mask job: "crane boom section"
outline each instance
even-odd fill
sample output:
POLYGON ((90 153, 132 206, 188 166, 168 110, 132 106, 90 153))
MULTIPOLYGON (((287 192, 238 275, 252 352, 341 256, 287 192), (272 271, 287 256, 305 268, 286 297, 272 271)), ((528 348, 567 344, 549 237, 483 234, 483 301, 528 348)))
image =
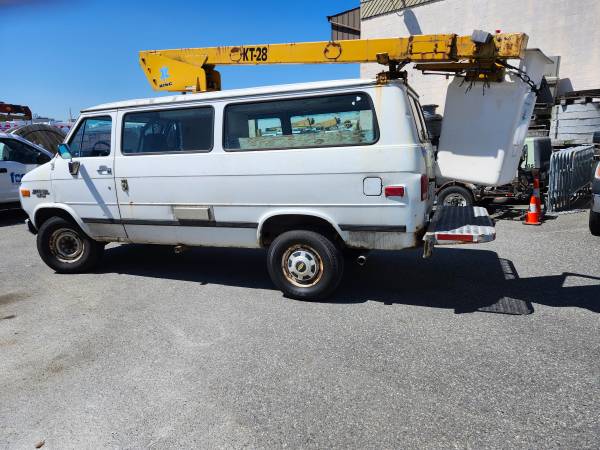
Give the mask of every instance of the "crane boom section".
POLYGON ((139 55, 141 66, 154 90, 175 91, 204 91, 220 89, 220 75, 214 68, 220 65, 312 64, 337 63, 363 63, 376 62, 388 66, 392 71, 406 63, 432 64, 428 70, 435 70, 435 63, 457 63, 455 71, 475 64, 483 70, 491 68, 499 60, 518 59, 523 57, 528 38, 524 33, 494 34, 487 42, 476 43, 471 36, 459 36, 452 34, 418 35, 402 38, 389 38, 274 44, 141 51, 139 55))

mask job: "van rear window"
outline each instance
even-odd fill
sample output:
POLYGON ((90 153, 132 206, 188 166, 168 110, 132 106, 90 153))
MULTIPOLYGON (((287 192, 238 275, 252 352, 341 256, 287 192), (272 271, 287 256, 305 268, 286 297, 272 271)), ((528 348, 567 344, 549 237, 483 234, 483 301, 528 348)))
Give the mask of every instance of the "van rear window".
POLYGON ((230 104, 225 109, 224 148, 231 151, 238 151, 303 148, 366 145, 375 143, 378 139, 378 129, 375 113, 370 97, 364 93, 333 95, 286 100, 263 101, 254 103, 230 104))
POLYGON ((214 111, 212 107, 198 107, 192 108, 128 113, 124 116, 121 148, 123 154, 135 154, 185 152, 207 152, 211 150, 213 145, 213 133, 214 111))

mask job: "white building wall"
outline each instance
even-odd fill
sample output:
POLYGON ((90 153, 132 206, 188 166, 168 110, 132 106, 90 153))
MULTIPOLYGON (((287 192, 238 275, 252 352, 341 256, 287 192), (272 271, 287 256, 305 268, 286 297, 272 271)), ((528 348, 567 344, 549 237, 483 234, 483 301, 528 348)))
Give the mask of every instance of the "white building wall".
MULTIPOLYGON (((559 76, 562 80, 559 92, 600 88, 600 0, 442 0, 413 8, 363 20, 361 24, 361 38, 405 36, 415 34, 453 33, 469 35, 475 28, 491 32, 526 32, 529 36, 529 48, 540 48, 547 56, 561 56, 559 76)), ((409 82, 420 95, 422 104, 438 104, 442 110, 448 81, 442 76, 424 75, 417 71, 409 70, 409 82)), ((361 77, 372 77, 383 68, 376 64, 362 64, 361 77)))

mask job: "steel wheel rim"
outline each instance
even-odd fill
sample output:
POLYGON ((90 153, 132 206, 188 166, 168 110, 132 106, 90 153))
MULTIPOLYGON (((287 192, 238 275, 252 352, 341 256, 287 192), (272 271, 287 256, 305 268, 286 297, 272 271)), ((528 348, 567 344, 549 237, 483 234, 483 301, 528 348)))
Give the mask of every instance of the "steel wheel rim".
POLYGON ((451 194, 450 194, 444 198, 444 200, 443 204, 447 206, 467 206, 467 200, 463 195, 455 193, 451 194))
POLYGON ((288 282, 298 287, 311 287, 317 284, 322 277, 323 271, 323 266, 322 261, 319 255, 312 247, 302 244, 296 244, 285 251, 282 257, 281 264, 284 275, 288 282))
POLYGON ((78 234, 71 229, 62 228, 53 232, 50 238, 50 251, 59 261, 67 263, 73 263, 79 260, 83 254, 85 246, 84 242, 78 234))

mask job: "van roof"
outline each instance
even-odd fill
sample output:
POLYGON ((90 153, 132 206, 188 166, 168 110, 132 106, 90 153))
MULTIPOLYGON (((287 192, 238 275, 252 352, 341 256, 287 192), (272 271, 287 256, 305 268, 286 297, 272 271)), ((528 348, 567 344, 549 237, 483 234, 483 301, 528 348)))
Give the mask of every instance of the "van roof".
POLYGON ((81 111, 83 113, 95 111, 120 109, 125 108, 178 103, 183 103, 201 100, 215 100, 239 97, 247 97, 263 95, 297 92, 337 88, 358 87, 371 86, 376 84, 375 79, 347 79, 345 80, 335 80, 315 82, 288 84, 278 85, 210 92, 184 94, 141 99, 136 99, 102 104, 85 109, 81 111))

